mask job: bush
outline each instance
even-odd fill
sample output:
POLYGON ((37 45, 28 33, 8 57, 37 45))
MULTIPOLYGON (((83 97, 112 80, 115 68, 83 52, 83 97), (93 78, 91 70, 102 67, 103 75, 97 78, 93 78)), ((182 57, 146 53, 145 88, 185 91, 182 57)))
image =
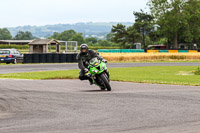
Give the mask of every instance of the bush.
POLYGON ((198 69, 193 73, 196 75, 200 75, 200 68, 198 66, 198 69))
POLYGON ((12 48, 21 50, 22 49, 29 49, 29 45, 19 45, 11 44, 13 45, 4 44, 0 44, 0 49, 11 49, 12 48))

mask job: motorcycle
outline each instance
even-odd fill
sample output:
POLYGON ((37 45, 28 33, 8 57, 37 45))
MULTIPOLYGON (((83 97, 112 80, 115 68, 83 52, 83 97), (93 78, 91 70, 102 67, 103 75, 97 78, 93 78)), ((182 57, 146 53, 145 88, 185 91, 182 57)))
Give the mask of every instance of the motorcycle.
POLYGON ((94 58, 90 60, 89 63, 88 69, 90 73, 90 75, 92 78, 94 83, 102 89, 100 90, 104 90, 111 91, 110 80, 110 75, 108 70, 107 67, 106 63, 102 61, 97 58, 94 58))

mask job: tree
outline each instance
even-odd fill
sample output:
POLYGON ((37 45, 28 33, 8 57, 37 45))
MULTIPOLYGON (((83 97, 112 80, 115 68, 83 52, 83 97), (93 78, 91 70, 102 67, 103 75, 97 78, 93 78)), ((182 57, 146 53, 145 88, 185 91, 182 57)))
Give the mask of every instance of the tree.
POLYGON ((127 41, 126 39, 127 43, 131 43, 132 44, 136 43, 136 41, 139 41, 140 37, 140 33, 137 33, 139 32, 135 29, 134 25, 127 28, 127 38, 126 36, 127 41))
POLYGON ((34 38, 31 32, 27 31, 26 32, 20 31, 19 31, 15 37, 14 39, 19 40, 30 40, 34 39, 34 38))
POLYGON ((50 39, 54 39, 58 38, 59 33, 58 32, 54 32, 54 34, 50 37, 48 38, 50 39))
POLYGON ((87 39, 86 37, 86 42, 89 43, 93 43, 93 44, 97 43, 97 39, 94 37, 88 37, 87 39))
POLYGON ((70 41, 78 41, 79 46, 80 45, 84 43, 85 43, 85 39, 83 38, 82 33, 77 33, 73 35, 72 36, 69 40, 70 41))
POLYGON ((114 34, 112 33, 110 33, 106 35, 106 40, 108 41, 112 41, 112 40, 114 36, 114 34))
POLYGON ((186 0, 150 0, 149 3, 152 15, 156 18, 155 20, 159 27, 158 27, 161 33, 163 33, 168 39, 173 38, 174 46, 176 48, 178 48, 178 38, 180 29, 187 25, 187 20, 185 19, 184 8, 186 5, 186 0))
MULTIPOLYGON (((147 13, 145 13, 142 9, 141 12, 135 12, 133 13, 135 17, 135 22, 134 27, 137 31, 138 32, 140 33, 142 37, 142 41, 144 46, 144 50, 146 47, 146 35, 148 35, 153 29, 153 16, 152 16, 147 13)), ((135 32, 136 34, 136 31, 132 31, 135 32)))
POLYGON ((184 28, 183 26, 180 30, 181 35, 180 33, 180 39, 185 41, 186 42, 193 42, 197 43, 200 37, 200 1, 198 0, 188 0, 185 4, 184 8, 183 6, 184 13, 183 11, 184 15, 184 28))
POLYGON ((1 29, 0 30, 0 40, 11 40, 12 39, 12 35, 11 35, 9 30, 7 28, 3 28, 1 29))
POLYGON ((73 30, 67 30, 61 33, 54 32, 54 34, 50 37, 48 38, 51 39, 55 39, 65 41, 78 41, 79 44, 81 44, 85 43, 85 39, 83 37, 82 33, 78 33, 73 30))
POLYGON ((123 48, 125 48, 126 40, 127 33, 126 28, 126 26, 122 24, 117 24, 117 26, 113 26, 112 30, 110 31, 113 33, 114 37, 113 38, 113 42, 118 43, 120 43, 123 48))
POLYGON ((72 36, 76 34, 77 33, 73 30, 68 30, 66 31, 65 31, 59 34, 55 39, 59 40, 68 41, 72 38, 72 36))

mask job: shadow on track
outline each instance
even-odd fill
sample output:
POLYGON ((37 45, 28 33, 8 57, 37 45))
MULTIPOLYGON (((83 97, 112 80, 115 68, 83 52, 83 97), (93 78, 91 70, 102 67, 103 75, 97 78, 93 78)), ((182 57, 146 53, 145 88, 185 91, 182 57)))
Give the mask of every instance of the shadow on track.
POLYGON ((84 90, 82 91, 80 92, 106 92, 108 91, 98 90, 84 90))

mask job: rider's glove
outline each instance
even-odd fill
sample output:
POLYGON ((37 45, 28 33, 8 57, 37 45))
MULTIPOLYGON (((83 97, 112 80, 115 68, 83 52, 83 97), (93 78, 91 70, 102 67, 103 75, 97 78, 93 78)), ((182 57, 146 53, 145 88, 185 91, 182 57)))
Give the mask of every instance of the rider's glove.
POLYGON ((86 68, 84 69, 85 73, 88 73, 90 71, 86 68))
POLYGON ((103 59, 102 62, 107 63, 107 60, 103 59))

